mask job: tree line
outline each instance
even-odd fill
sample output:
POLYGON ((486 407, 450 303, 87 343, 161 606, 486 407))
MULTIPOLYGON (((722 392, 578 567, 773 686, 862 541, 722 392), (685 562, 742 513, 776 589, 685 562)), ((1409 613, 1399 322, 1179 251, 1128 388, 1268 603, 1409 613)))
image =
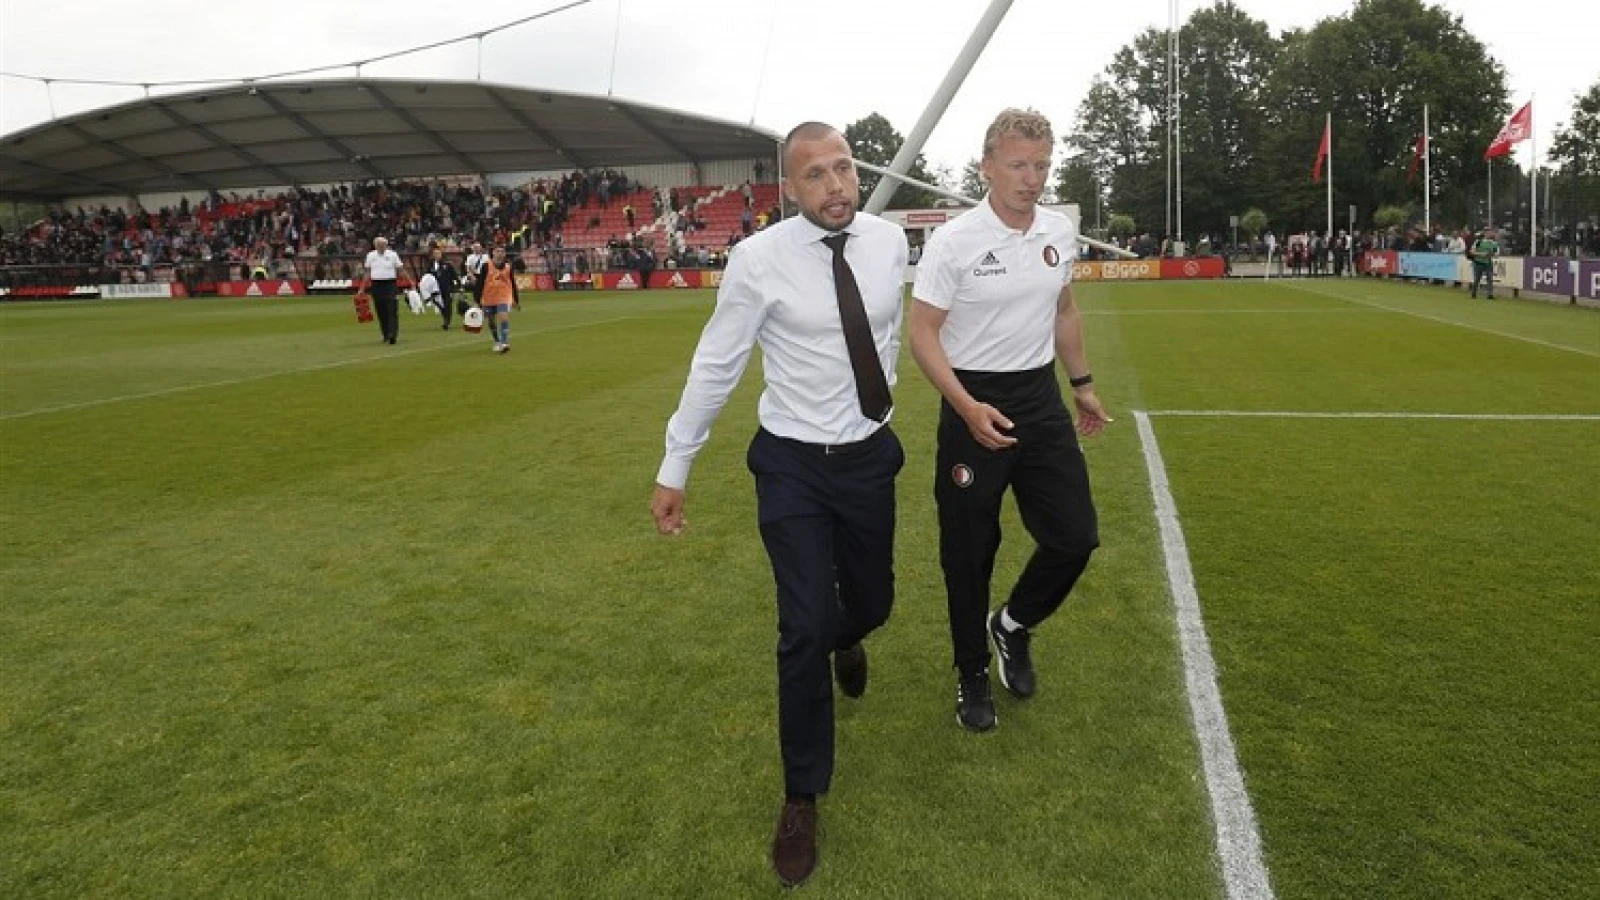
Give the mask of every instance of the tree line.
MULTIPOLYGON (((1310 175, 1326 118, 1331 114, 1335 228, 1350 229, 1349 207, 1356 207, 1355 229, 1396 222, 1421 226, 1424 174, 1410 166, 1428 106, 1433 222, 1449 228, 1480 227, 1487 219, 1489 172, 1483 153, 1512 110, 1505 70, 1457 14, 1420 0, 1357 0, 1348 13, 1278 34, 1228 0, 1194 11, 1180 27, 1176 85, 1180 99, 1183 237, 1230 238, 1230 216, 1280 231, 1321 230, 1326 221, 1326 194, 1310 175)), ((1092 83, 1064 137, 1064 155, 1053 186, 1058 199, 1079 204, 1087 223, 1099 221, 1107 232, 1164 234, 1172 217, 1167 197, 1168 143, 1168 29, 1149 28, 1116 52, 1092 83)), ((1541 98, 1537 117, 1570 114, 1548 150, 1548 184, 1541 182, 1540 206, 1550 197, 1552 225, 1564 230, 1600 217, 1600 85, 1599 81, 1579 98, 1541 98)), ((1526 230, 1529 180, 1519 164, 1506 157, 1494 160, 1495 223, 1526 230)), ((859 157, 886 166, 903 141, 886 119, 875 113, 845 130, 859 157)), ((974 195, 982 192, 974 159, 960 172, 931 173, 920 156, 911 175, 974 195)), ((902 208, 932 205, 932 193, 902 186, 891 205, 902 208)))

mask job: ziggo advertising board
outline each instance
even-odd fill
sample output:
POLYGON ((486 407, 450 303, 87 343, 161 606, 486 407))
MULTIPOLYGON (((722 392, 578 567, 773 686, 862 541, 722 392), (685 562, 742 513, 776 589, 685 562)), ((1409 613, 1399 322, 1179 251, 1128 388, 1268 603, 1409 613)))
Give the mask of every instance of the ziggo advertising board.
POLYGON ((1073 264, 1073 281, 1096 281, 1219 278, 1223 276, 1224 268, 1223 261, 1218 257, 1202 257, 1198 258, 1125 260, 1078 262, 1073 264))

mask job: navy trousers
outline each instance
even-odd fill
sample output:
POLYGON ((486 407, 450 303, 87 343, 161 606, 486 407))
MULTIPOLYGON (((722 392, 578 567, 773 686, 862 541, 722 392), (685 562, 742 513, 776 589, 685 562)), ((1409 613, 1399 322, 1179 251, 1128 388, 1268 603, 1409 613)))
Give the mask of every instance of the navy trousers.
POLYGON ((830 663, 833 650, 851 647, 888 620, 893 602, 894 481, 905 460, 899 440, 887 426, 859 443, 829 448, 782 438, 760 429, 750 445, 746 461, 755 478, 760 529, 776 581, 779 634, 777 648, 780 743, 788 793, 826 793, 831 782, 834 756, 833 686, 830 663))

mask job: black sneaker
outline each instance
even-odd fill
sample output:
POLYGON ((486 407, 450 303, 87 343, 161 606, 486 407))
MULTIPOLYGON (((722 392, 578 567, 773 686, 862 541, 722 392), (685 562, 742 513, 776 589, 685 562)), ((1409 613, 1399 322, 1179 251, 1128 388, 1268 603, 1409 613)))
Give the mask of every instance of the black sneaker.
POLYGON ((958 678, 957 701, 957 720, 967 730, 975 732, 984 732, 993 729, 997 722, 987 668, 973 677, 962 677, 958 678))
POLYGON ((1001 621, 1001 611, 997 610, 989 618, 989 632, 999 663, 999 677, 1004 687, 1016 698, 1025 699, 1035 695, 1036 681, 1030 654, 1030 635, 1024 627, 1008 632, 1001 621))
POLYGON ((842 693, 848 698, 860 698, 866 690, 868 674, 867 655, 862 644, 858 642, 851 647, 834 651, 833 662, 834 675, 842 693))

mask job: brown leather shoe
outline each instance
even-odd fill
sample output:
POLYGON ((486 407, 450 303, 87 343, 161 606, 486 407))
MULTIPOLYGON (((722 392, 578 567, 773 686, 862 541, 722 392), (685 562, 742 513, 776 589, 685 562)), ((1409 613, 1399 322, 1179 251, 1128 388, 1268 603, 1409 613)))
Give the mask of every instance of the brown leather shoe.
POLYGON ((817 823, 817 810, 814 802, 800 800, 786 802, 779 816, 772 849, 772 864, 779 881, 785 888, 801 885, 814 871, 817 859, 816 833, 817 823))
POLYGON ((862 644, 858 642, 851 647, 835 651, 833 655, 834 674, 842 693, 848 698, 860 698, 866 690, 868 671, 867 655, 862 644))

